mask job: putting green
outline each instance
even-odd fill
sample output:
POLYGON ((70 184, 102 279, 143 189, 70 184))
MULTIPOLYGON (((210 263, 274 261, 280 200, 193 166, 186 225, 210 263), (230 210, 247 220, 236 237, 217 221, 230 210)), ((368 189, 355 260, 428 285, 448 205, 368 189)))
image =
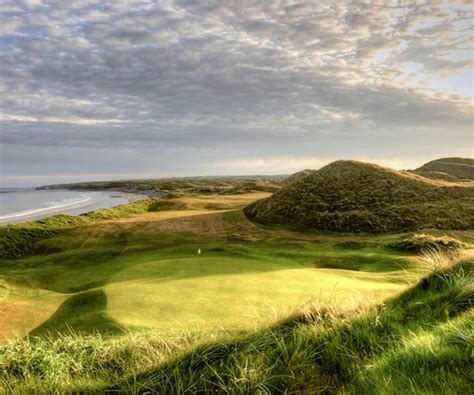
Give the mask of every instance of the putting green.
POLYGON ((222 327, 226 329, 246 329, 270 322, 306 304, 334 303, 352 306, 369 297, 383 297, 400 291, 407 285, 385 281, 386 273, 374 273, 369 276, 365 273, 346 270, 323 269, 304 266, 296 263, 276 263, 238 258, 188 258, 157 261, 151 260, 122 271, 117 275, 104 288, 107 298, 107 313, 124 326, 142 326, 162 329, 185 328, 193 330, 214 327, 222 327))

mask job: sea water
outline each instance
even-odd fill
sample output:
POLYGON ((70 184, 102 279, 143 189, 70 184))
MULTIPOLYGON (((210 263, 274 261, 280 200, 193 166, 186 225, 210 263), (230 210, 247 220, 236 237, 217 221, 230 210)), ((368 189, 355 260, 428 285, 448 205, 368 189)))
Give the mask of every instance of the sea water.
POLYGON ((53 215, 62 214, 77 215, 99 209, 112 207, 130 202, 128 198, 111 193, 101 192, 53 190, 37 190, 30 188, 0 188, 0 225, 41 219, 53 215))

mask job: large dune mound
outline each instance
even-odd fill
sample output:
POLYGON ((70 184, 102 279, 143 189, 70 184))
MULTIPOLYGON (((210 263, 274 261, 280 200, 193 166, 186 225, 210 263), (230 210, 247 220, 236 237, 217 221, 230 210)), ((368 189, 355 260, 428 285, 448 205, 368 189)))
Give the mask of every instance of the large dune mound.
POLYGON ((373 164, 354 161, 336 161, 319 170, 310 172, 306 175, 285 186, 270 197, 256 202, 246 207, 244 211, 248 218, 258 223, 284 225, 299 229, 347 232, 366 232, 373 233, 431 228, 444 229, 465 229, 474 228, 474 187, 472 183, 451 183, 433 180, 407 172, 398 171, 373 164))
POLYGON ((417 169, 412 171, 415 175, 416 174, 433 179, 439 179, 449 181, 474 181, 474 159, 468 158, 441 158, 429 162, 417 169))

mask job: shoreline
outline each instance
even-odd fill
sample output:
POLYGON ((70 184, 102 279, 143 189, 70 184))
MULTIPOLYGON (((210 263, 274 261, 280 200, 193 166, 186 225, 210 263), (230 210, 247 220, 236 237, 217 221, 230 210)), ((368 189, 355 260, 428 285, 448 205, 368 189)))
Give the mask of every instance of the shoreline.
MULTIPOLYGON (((76 202, 67 203, 59 207, 54 207, 34 208, 10 213, 0 216, 0 227, 5 226, 36 221, 41 220, 58 215, 66 215, 77 216, 88 213, 107 208, 111 208, 144 200, 150 198, 146 195, 131 192, 113 191, 109 190, 81 191, 74 191, 63 189, 47 190, 46 192, 69 192, 84 193, 91 192, 95 194, 102 194, 106 196, 100 200, 92 200, 90 204, 80 205, 84 200, 76 202), (104 205, 104 201, 110 203, 111 199, 122 199, 116 204, 108 204, 104 205)), ((40 193, 46 191, 40 190, 34 190, 40 193)))

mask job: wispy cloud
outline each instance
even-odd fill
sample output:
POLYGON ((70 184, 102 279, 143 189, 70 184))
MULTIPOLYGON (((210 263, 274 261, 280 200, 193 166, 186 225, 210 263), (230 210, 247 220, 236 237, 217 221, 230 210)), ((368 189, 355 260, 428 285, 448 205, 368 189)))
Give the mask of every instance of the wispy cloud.
MULTIPOLYGON (((465 2, 420 0, 367 1, 258 1, 118 0, 114 1, 4 0, 0 7, 0 81, 2 156, 3 173, 28 171, 32 164, 50 172, 63 156, 59 151, 75 152, 79 157, 68 161, 71 168, 84 166, 81 158, 88 157, 91 170, 99 172, 115 163, 118 171, 146 172, 161 169, 172 171, 213 170, 216 163, 228 161, 238 167, 238 158, 269 157, 362 157, 378 151, 380 159, 389 156, 411 160, 445 149, 460 154, 472 143, 472 98, 458 94, 467 90, 449 89, 450 81, 458 86, 472 83, 467 72, 472 65, 472 6, 465 2), (25 147, 35 147, 28 163, 10 163, 23 160, 25 147), (127 162, 113 154, 128 149, 127 162), (182 163, 167 163, 163 158, 174 158, 182 163), (177 151, 194 152, 176 156, 177 151)), ((279 164, 261 158, 263 169, 279 164)))

